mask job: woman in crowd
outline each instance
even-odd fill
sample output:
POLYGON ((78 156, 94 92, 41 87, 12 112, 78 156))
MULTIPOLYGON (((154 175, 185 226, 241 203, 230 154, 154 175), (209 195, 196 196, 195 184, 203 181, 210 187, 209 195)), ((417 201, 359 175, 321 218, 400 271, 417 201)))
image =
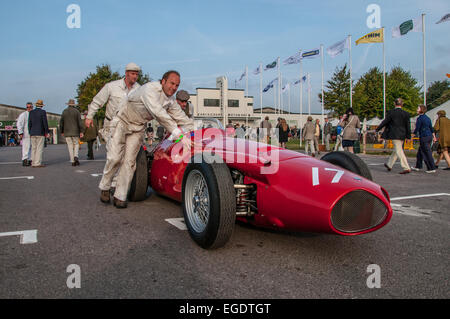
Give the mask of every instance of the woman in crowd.
POLYGON ((444 169, 446 170, 450 170, 450 157, 448 152, 450 147, 450 121, 446 116, 446 112, 443 110, 441 110, 437 112, 438 118, 435 124, 434 128, 435 132, 439 132, 439 146, 440 146, 447 164, 447 168, 444 169))
POLYGON ((359 135, 356 129, 360 129, 361 127, 359 118, 354 113, 353 109, 349 107, 343 117, 339 124, 343 128, 342 145, 344 150, 349 152, 354 153, 354 142, 359 140, 359 135))
POLYGON ((285 148, 286 148, 286 143, 288 140, 289 131, 289 127, 287 124, 285 119, 281 119, 279 127, 279 137, 280 147, 285 148))

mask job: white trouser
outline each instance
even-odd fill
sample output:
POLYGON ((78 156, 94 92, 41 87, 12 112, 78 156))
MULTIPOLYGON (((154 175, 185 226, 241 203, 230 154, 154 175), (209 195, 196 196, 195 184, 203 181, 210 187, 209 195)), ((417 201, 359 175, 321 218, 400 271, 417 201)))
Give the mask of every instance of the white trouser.
POLYGON ((74 163, 74 158, 77 157, 78 159, 79 147, 79 137, 65 137, 66 140, 69 152, 71 162, 74 163))
MULTIPOLYGON (((114 134, 117 124, 117 119, 108 122, 107 126, 104 127, 101 132, 101 135, 105 141, 105 145, 107 154, 111 148, 112 138, 114 134)), ((118 173, 117 171, 113 178, 112 183, 112 187, 116 187, 117 181, 117 177, 118 173)))
POLYGON ((400 159, 401 167, 405 170, 410 170, 410 167, 407 161, 407 159, 404 153, 403 148, 403 140, 392 140, 392 142, 394 146, 394 152, 392 152, 387 165, 391 168, 392 168, 398 157, 400 159))
POLYGON ((31 160, 31 140, 30 136, 25 136, 25 133, 22 138, 22 161, 25 160, 31 160))
POLYGON ((314 146, 316 151, 319 151, 319 136, 314 136, 314 146))
POLYGON ((326 134, 325 136, 325 140, 326 150, 329 151, 330 151, 330 141, 329 143, 331 135, 330 134, 326 134))
POLYGON ((43 136, 31 136, 32 152, 32 157, 31 155, 32 162, 32 166, 39 166, 41 165, 43 152, 44 146, 44 141, 45 137, 43 136))
POLYGON ((117 176, 117 182, 114 195, 115 198, 122 201, 126 201, 128 192, 136 167, 136 158, 140 148, 141 147, 144 134, 144 126, 142 130, 143 131, 135 132, 128 130, 124 122, 120 121, 114 131, 107 154, 107 160, 103 172, 103 176, 98 187, 102 190, 110 190, 113 178, 119 169, 117 176))
POLYGON ((314 140, 308 140, 308 138, 305 142, 305 151, 307 155, 308 153, 308 149, 310 145, 311 151, 312 155, 313 154, 315 153, 314 140))
POLYGON ((342 146, 342 137, 341 135, 337 135, 336 142, 335 146, 334 151, 342 151, 344 150, 342 146))

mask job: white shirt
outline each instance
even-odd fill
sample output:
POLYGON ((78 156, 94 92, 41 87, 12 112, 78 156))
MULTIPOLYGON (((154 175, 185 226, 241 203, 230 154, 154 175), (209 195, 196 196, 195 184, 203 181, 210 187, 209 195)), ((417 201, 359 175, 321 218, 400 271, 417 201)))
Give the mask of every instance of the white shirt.
POLYGON ((106 103, 106 109, 105 113, 106 119, 105 124, 110 121, 114 119, 121 108, 125 105, 128 94, 140 87, 139 83, 135 83, 129 90, 125 83, 125 81, 122 77, 122 79, 110 82, 106 84, 94 98, 91 103, 88 107, 88 112, 87 119, 93 119, 98 110, 106 103))
POLYGON ((162 88, 160 82, 150 82, 131 92, 128 96, 128 103, 118 112, 118 118, 126 123, 131 131, 140 131, 145 128, 145 124, 153 119, 155 119, 173 135, 178 136, 180 132, 177 126, 182 126, 186 132, 194 129, 194 121, 187 117, 185 113, 178 104, 174 96, 167 97, 162 88))

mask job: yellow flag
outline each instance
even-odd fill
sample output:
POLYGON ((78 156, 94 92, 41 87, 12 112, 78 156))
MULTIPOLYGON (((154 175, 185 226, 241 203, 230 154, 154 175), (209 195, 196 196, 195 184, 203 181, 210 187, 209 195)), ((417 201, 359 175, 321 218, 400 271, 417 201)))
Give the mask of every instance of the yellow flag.
POLYGON ((380 28, 382 29, 379 29, 367 34, 356 41, 356 45, 357 45, 361 43, 380 43, 384 42, 384 28, 380 28))

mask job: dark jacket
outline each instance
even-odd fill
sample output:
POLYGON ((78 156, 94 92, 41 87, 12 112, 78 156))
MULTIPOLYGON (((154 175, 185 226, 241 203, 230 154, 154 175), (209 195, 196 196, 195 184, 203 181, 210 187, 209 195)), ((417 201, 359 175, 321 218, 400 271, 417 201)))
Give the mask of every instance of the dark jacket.
POLYGON ((30 111, 29 116, 28 125, 30 136, 44 136, 48 134, 49 133, 46 112, 39 107, 36 107, 34 110, 30 111))
POLYGON ((386 127, 382 135, 382 139, 395 140, 400 140, 411 139, 410 118, 409 113, 405 111, 400 108, 395 108, 387 113, 386 118, 382 122, 376 129, 377 132, 384 127, 386 127))
POLYGON ((417 118, 416 123, 416 127, 414 131, 414 134, 420 138, 431 136, 432 136, 434 130, 430 119, 427 115, 423 114, 417 118))
POLYGON ((330 134, 331 134, 332 128, 332 124, 329 122, 327 122, 324 126, 324 133, 325 135, 330 134))
POLYGON ((89 127, 84 129, 84 137, 83 135, 82 141, 88 142, 96 139, 98 134, 98 129, 95 119, 93 122, 93 125, 89 127))
POLYGON ((68 106, 63 112, 60 121, 60 130, 64 137, 79 137, 81 132, 83 131, 83 124, 81 118, 80 112, 74 106, 68 106))

